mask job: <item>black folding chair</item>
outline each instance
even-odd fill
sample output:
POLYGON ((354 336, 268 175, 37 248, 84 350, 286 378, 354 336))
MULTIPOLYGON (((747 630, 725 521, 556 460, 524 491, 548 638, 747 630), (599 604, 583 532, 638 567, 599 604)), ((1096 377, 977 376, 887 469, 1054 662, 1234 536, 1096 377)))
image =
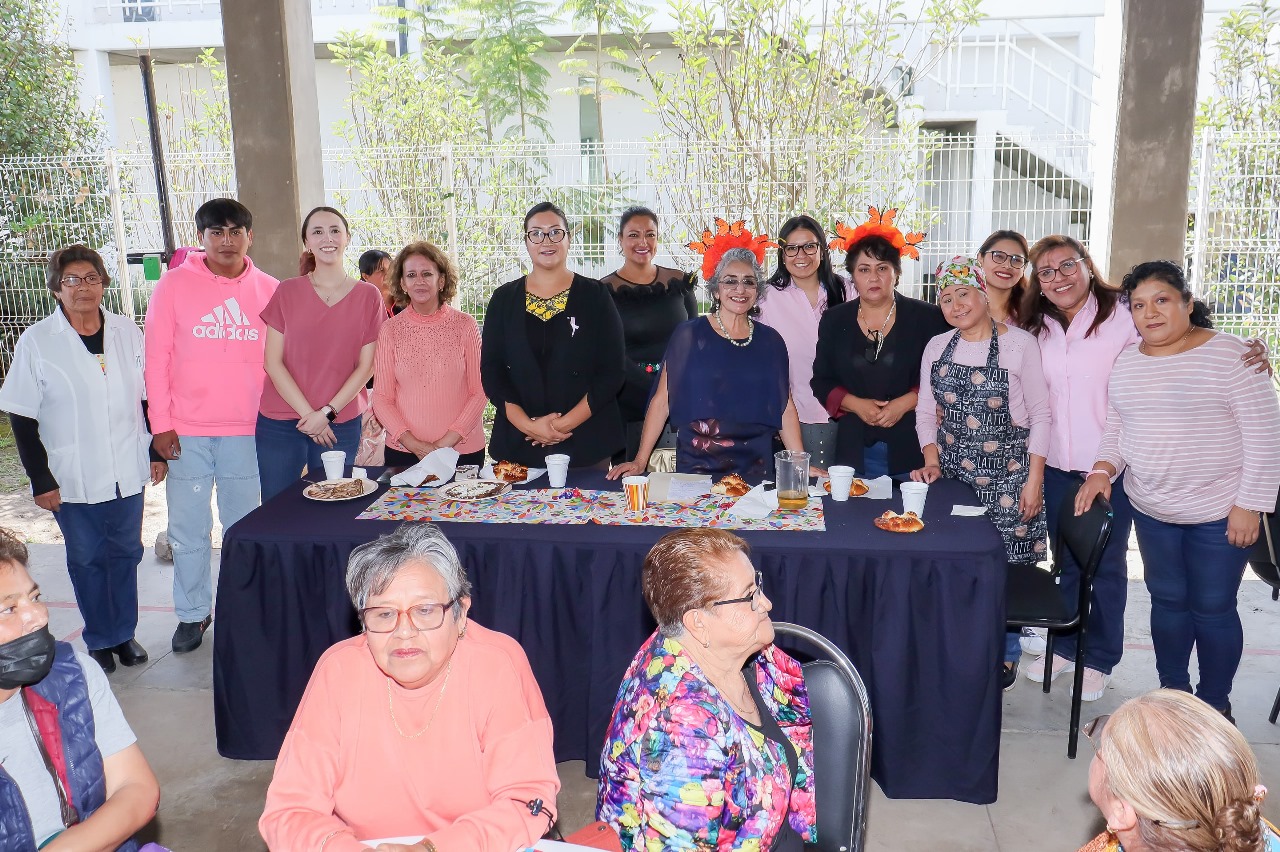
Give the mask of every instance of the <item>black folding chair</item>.
MULTIPOLYGON (((1072 487, 1064 499, 1058 521, 1057 548, 1066 547, 1082 570, 1078 600, 1069 604, 1064 601, 1057 585, 1063 559, 1055 559, 1053 571, 1045 571, 1033 564, 1010 564, 1008 568, 1006 617, 1008 625, 1018 627, 1027 626, 1047 628, 1046 669, 1052 665, 1054 631, 1077 630, 1073 694, 1071 699, 1068 758, 1076 758, 1081 712, 1081 695, 1092 586, 1098 565, 1111 533, 1113 514, 1111 504, 1100 496, 1085 514, 1077 517, 1074 510, 1075 497, 1081 483, 1072 487)), ((1049 693, 1052 679, 1046 670, 1042 691, 1049 693)))
POLYGON ((865 840, 870 770, 872 727, 869 699, 862 679, 848 657, 829 640, 806 627, 784 622, 774 622, 777 636, 803 640, 820 650, 821 656, 803 665, 813 725, 812 729, 818 842, 813 848, 822 852, 863 852, 865 840))
MULTIPOLYGON (((1258 577, 1272 588, 1272 600, 1280 600, 1280 562, 1277 558, 1277 549, 1280 543, 1277 539, 1280 532, 1276 527, 1276 512, 1261 515, 1261 528, 1259 538, 1251 550, 1248 561, 1251 568, 1258 577)), ((1280 713, 1280 688, 1278 690, 1268 718, 1270 723, 1275 724, 1280 713)))

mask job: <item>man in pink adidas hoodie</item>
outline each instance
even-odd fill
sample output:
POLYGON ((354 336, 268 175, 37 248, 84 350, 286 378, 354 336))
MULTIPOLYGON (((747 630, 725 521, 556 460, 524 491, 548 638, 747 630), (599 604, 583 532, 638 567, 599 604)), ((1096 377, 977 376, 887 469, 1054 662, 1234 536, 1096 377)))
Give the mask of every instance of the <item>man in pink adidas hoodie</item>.
POLYGON ((246 254, 252 243, 252 213, 238 201, 224 198, 207 202, 196 211, 195 221, 204 253, 193 253, 160 279, 149 302, 145 324, 145 380, 155 449, 170 462, 167 488, 168 526, 175 568, 173 599, 179 623, 171 644, 175 653, 197 649, 212 619, 211 550, 212 513, 211 498, 216 486, 219 516, 225 530, 261 503, 254 431, 265 377, 264 358, 266 327, 259 317, 279 282, 256 268, 246 254))

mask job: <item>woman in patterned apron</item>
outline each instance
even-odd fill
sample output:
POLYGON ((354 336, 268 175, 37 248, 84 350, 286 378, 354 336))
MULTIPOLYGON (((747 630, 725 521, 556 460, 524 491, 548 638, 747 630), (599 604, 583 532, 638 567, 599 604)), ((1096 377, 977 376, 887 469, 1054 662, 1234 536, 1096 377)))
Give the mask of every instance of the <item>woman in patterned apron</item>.
MULTIPOLYGON (((916 427, 926 465, 911 474, 916 481, 931 482, 944 476, 961 480, 972 487, 1001 535, 1010 562, 1037 562, 1047 556, 1046 518, 1043 506, 1043 477, 1051 424, 1047 390, 1035 337, 991 319, 980 263, 970 258, 957 257, 939 267, 937 274, 938 302, 946 319, 956 330, 934 337, 924 349, 916 427)), ((1007 690, 1015 683, 1020 650, 1017 631, 1007 634, 1004 685, 1007 690)))

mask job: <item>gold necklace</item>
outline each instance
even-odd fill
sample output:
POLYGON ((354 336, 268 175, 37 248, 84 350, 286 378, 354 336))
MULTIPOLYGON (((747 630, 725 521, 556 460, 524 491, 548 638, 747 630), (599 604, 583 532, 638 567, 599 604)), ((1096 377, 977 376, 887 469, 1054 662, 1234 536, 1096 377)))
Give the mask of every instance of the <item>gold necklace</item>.
MULTIPOLYGON (((1196 328, 1192 325, 1175 346, 1181 347, 1182 344, 1186 342, 1192 332, 1196 328)), ((1148 350, 1146 346, 1146 342, 1145 340, 1140 343, 1139 349, 1141 353, 1145 355, 1149 354, 1148 350)), ((1180 349, 1176 352, 1166 353, 1169 355, 1176 354, 1180 354, 1182 350, 1180 349)), ((1160 356, 1152 356, 1156 358, 1160 356)))
POLYGON ((446 668, 446 675, 431 716, 423 729, 415 734, 406 734, 400 727, 396 718, 392 701, 392 695, 391 678, 387 678, 387 687, 388 705, 393 724, 397 732, 404 738, 415 739, 426 733, 430 728, 438 711, 446 690, 451 673, 452 659, 446 668))

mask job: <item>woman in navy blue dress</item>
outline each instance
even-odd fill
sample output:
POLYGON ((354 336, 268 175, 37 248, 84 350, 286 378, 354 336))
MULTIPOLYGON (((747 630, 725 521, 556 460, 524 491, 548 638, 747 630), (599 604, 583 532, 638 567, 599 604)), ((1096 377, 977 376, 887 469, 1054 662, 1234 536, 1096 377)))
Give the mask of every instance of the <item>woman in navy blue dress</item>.
POLYGON ((704 268, 713 309, 706 315, 677 326, 666 349, 658 383, 647 410, 636 459, 612 468, 610 479, 645 471, 654 447, 668 418, 677 430, 677 472, 722 475, 734 473, 755 484, 772 475, 772 438, 779 432, 786 449, 803 450, 797 411, 790 397, 787 349, 778 332, 751 319, 766 281, 755 251, 741 246, 724 251, 714 262, 713 273, 704 268))

